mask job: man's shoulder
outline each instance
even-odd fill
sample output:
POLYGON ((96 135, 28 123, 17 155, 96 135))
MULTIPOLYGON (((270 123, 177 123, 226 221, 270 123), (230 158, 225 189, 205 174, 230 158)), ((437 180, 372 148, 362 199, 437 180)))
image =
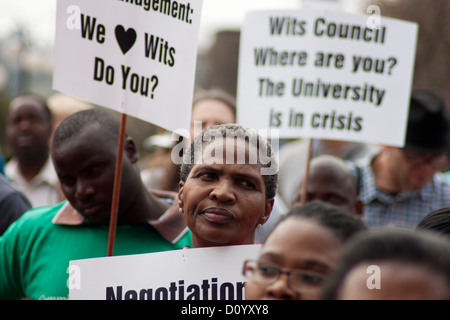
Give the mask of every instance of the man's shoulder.
POLYGON ((46 206, 36 207, 31 209, 27 211, 14 223, 15 227, 24 228, 31 227, 35 228, 52 225, 52 220, 55 215, 61 208, 64 205, 65 201, 51 206, 46 206))
POLYGON ((18 194, 22 195, 23 193, 19 188, 4 176, 0 173, 0 201, 4 199, 13 194, 18 194))

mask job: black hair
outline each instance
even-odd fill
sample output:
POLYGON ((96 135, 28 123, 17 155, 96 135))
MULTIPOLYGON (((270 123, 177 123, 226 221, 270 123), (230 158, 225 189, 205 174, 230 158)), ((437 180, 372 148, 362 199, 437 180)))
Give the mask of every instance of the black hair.
POLYGON ((53 115, 47 103, 46 99, 42 96, 38 94, 30 92, 25 92, 27 93, 22 93, 14 97, 11 101, 11 103, 15 100, 21 98, 26 98, 31 99, 35 101, 39 104, 40 104, 45 113, 48 117, 49 122, 51 127, 53 123, 53 115))
POLYGON ((307 203, 302 206, 294 206, 279 223, 288 219, 297 218, 305 218, 313 220, 322 226, 332 231, 332 232, 343 244, 358 233, 367 230, 366 226, 359 217, 333 205, 320 201, 315 200, 307 203))
POLYGON ((104 129, 105 135, 117 141, 119 136, 120 122, 113 114, 102 109, 96 108, 77 112, 69 116, 63 120, 55 131, 52 144, 53 148, 56 148, 69 139, 76 137, 82 130, 84 128, 95 123, 97 123, 104 129))
POLYGON ((348 243, 344 248, 341 255, 340 260, 335 268, 325 282, 321 296, 321 299, 328 300, 333 300, 338 299, 339 291, 348 273, 355 267, 364 262, 375 264, 385 261, 401 262, 410 265, 422 266, 434 273, 443 275, 447 284, 447 288, 450 288, 450 244, 440 235, 426 231, 417 231, 404 229, 390 228, 383 228, 379 229, 374 229, 357 236, 348 243))
POLYGON ((427 214, 419 223, 416 228, 418 230, 428 230, 439 233, 445 235, 450 238, 450 207, 444 207, 433 211, 427 214))
POLYGON ((185 182, 195 164, 198 163, 198 152, 202 153, 202 148, 212 142, 217 138, 225 138, 230 137, 245 141, 255 146, 258 152, 258 160, 262 168, 268 168, 268 174, 261 174, 265 184, 266 192, 266 198, 269 199, 274 198, 276 194, 278 186, 278 162, 276 158, 276 155, 269 141, 261 136, 255 130, 233 123, 230 124, 222 124, 209 127, 205 129, 193 139, 183 156, 182 163, 180 167, 180 179, 185 182), (261 163, 261 156, 269 157, 269 161, 266 163, 261 163))

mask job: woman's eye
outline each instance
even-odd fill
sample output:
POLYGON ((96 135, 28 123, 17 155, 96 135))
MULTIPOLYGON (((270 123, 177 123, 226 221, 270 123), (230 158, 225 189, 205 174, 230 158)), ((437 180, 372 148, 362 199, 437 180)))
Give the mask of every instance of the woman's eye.
POLYGON ((276 275, 277 275, 278 271, 276 268, 269 266, 260 265, 259 267, 258 265, 258 272, 263 276, 268 277, 272 277, 276 275))
POLYGON ((297 275, 297 281, 310 285, 318 285, 322 284, 323 280, 323 277, 315 274, 309 273, 301 273, 297 275))
POLYGON ((255 189, 255 184, 253 182, 245 180, 243 180, 242 182, 241 180, 241 185, 246 188, 251 189, 255 189))
POLYGON ((207 172, 203 172, 205 173, 201 173, 197 176, 203 180, 208 181, 213 180, 215 178, 215 174, 213 173, 207 172))

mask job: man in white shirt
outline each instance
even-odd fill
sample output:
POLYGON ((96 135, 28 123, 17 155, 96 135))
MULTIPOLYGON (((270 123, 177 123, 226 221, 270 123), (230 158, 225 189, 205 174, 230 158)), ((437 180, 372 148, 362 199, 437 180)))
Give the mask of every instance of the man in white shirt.
POLYGON ((61 198, 58 185, 58 180, 49 155, 49 142, 52 131, 52 115, 44 99, 38 96, 27 94, 16 97, 10 104, 9 113, 7 123, 7 136, 8 142, 12 150, 12 159, 5 165, 5 173, 14 183, 20 187, 27 196, 31 202, 33 207, 56 204, 61 201, 61 198))

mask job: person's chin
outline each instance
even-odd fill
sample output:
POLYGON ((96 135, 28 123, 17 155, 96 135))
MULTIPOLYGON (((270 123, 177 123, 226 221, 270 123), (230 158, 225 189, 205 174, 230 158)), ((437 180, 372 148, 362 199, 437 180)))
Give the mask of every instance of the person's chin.
POLYGON ((94 206, 96 207, 91 207, 86 209, 81 212, 85 219, 89 222, 95 224, 108 224, 110 219, 110 212, 105 211, 105 209, 100 206, 94 206))
POLYGON ((236 242, 235 239, 235 235, 222 225, 217 225, 212 224, 207 226, 203 225, 203 226, 197 229, 197 236, 203 243, 207 243, 211 246, 219 246, 232 245, 236 242))

